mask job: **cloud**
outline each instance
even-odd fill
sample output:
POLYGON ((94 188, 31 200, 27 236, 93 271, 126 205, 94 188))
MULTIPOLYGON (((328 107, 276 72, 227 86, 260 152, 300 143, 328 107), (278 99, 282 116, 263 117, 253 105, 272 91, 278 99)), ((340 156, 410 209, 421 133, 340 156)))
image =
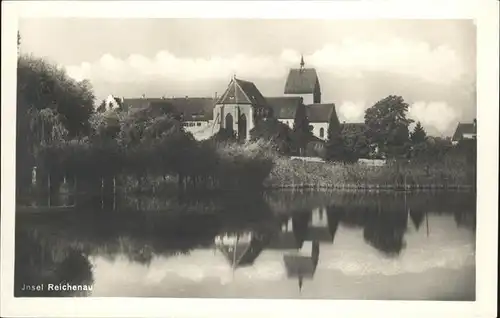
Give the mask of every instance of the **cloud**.
POLYGON ((443 135, 453 129, 456 124, 457 120, 461 117, 461 113, 459 109, 451 107, 448 103, 441 101, 436 101, 426 102, 420 101, 412 104, 409 109, 408 117, 416 121, 420 121, 424 128, 430 130, 431 133, 436 133, 443 135))
MULTIPOLYGON (((123 59, 106 54, 96 61, 67 66, 68 73, 77 79, 104 80, 114 82, 122 82, 153 79, 157 77, 180 81, 189 81, 219 79, 226 79, 236 73, 240 77, 257 79, 264 78, 283 78, 290 67, 298 65, 301 53, 292 49, 284 49, 279 55, 254 55, 240 54, 224 57, 183 57, 177 56, 166 50, 162 51, 151 57, 135 54, 123 59)), ((435 83, 449 83, 460 79, 468 71, 465 63, 453 49, 444 45, 433 48, 425 42, 408 40, 397 38, 375 42, 368 42, 353 38, 345 38, 341 42, 328 44, 304 57, 307 65, 315 67, 322 73, 330 73, 344 77, 361 77, 363 72, 381 71, 413 77, 435 83)))
POLYGON ((364 122, 364 117, 365 111, 368 106, 364 101, 359 102, 349 101, 343 101, 337 109, 337 114, 339 117, 340 121, 353 122, 364 122))

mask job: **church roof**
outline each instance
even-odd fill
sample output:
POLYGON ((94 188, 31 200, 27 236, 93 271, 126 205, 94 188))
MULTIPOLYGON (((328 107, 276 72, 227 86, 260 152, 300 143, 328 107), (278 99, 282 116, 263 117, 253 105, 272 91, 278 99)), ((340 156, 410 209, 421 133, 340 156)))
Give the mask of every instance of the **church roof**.
POLYGON ((226 244, 220 243, 216 244, 218 249, 222 252, 229 264, 234 268, 248 266, 253 264, 263 250, 264 246, 263 242, 253 237, 248 241, 237 241, 236 244, 226 244))
POLYGON ((158 108, 170 109, 181 117, 184 121, 199 120, 211 120, 213 116, 213 110, 215 103, 215 99, 208 97, 185 97, 183 98, 124 98, 122 103, 125 109, 129 110, 138 109, 145 109, 149 107, 158 108))
POLYGON ((306 107, 307 115, 310 123, 311 122, 329 122, 330 115, 332 111, 335 111, 335 104, 331 103, 332 104, 315 104, 307 105, 306 107))
POLYGON ((288 277, 295 277, 312 278, 314 275, 316 269, 316 265, 311 257, 307 256, 295 255, 284 255, 283 259, 287 274, 288 277))
POLYGON ((284 93, 287 94, 307 94, 314 93, 315 89, 319 84, 318 77, 315 68, 305 68, 301 69, 291 69, 288 75, 285 86, 284 93))
POLYGON ((319 242, 312 242, 312 248, 311 255, 304 255, 293 253, 288 253, 283 256, 284 265, 287 273, 287 277, 293 277, 312 278, 316 270, 319 258, 319 242))
POLYGON ((280 119, 294 119, 296 111, 298 107, 303 101, 303 97, 289 96, 283 97, 266 97, 268 105, 272 108, 273 112, 275 118, 280 119))
POLYGON ((229 84, 228 87, 217 103, 220 104, 245 104, 258 105, 262 106, 267 105, 266 99, 252 82, 239 79, 233 78, 229 84))

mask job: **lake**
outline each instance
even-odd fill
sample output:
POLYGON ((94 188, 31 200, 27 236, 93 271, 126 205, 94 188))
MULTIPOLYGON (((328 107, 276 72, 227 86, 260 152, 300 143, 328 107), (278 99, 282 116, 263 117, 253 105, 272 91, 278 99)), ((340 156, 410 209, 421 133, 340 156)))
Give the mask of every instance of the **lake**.
POLYGON ((308 192, 274 191, 259 193, 224 192, 194 195, 189 197, 126 197, 113 200, 113 208, 103 208, 91 200, 79 200, 78 210, 61 213, 18 213, 16 219, 15 295, 19 297, 73 296, 118 297, 189 297, 411 300, 475 300, 475 250, 476 200, 473 192, 308 192), (66 286, 81 286, 74 291, 60 290, 66 286))

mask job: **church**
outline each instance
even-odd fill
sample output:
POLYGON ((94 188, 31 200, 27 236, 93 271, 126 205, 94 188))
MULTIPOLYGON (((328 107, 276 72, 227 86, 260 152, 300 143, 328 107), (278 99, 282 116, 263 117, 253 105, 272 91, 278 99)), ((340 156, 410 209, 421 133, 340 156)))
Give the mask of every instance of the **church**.
POLYGON ((222 129, 232 131, 239 140, 249 140, 251 129, 260 121, 272 116, 293 129, 294 120, 298 107, 305 107, 307 116, 311 126, 313 135, 319 139, 326 140, 330 114, 337 116, 334 103, 322 103, 320 82, 316 69, 306 67, 302 56, 299 67, 290 69, 284 85, 284 92, 283 96, 264 97, 254 83, 234 76, 230 81, 225 91, 221 96, 207 97, 161 98, 120 98, 110 95, 105 101, 106 109, 120 108, 125 110, 148 107, 153 103, 167 103, 179 113, 186 131, 191 132, 195 138, 199 140, 208 139, 222 129))

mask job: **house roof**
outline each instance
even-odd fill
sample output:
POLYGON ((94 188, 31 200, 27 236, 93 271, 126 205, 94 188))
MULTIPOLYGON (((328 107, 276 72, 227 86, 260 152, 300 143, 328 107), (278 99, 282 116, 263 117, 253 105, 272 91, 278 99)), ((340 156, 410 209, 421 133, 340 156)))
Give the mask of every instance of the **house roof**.
POLYGON ((458 141, 462 139, 464 134, 475 134, 476 132, 476 130, 473 123, 458 123, 456 130, 452 138, 453 141, 458 141))
POLYGON ((254 83, 247 81, 235 78, 233 78, 229 84, 227 89, 221 97, 217 102, 219 104, 247 104, 263 106, 268 105, 266 100, 261 93, 257 88, 254 83))
POLYGON ((213 109, 215 105, 215 99, 208 97, 187 97, 183 98, 125 98, 123 101, 124 108, 128 110, 137 109, 144 109, 150 107, 156 108, 157 107, 163 107, 170 108, 175 112, 180 115, 184 121, 201 120, 211 120, 213 116, 213 109))
POLYGON ((286 96, 284 97, 266 97, 268 105, 272 108, 273 112, 275 118, 280 119, 294 119, 296 111, 298 107, 303 101, 303 97, 291 96, 286 96))
POLYGON ((345 122, 340 124, 340 131, 346 133, 346 132, 350 132, 354 134, 362 133, 364 132, 366 128, 366 124, 364 123, 345 123, 345 122))
POLYGON ((310 123, 311 122, 329 122, 329 118, 332 111, 336 112, 335 111, 335 106, 332 102, 331 104, 315 104, 307 105, 306 107, 307 115, 310 123))
POLYGON ((314 92, 317 86, 319 86, 319 82, 317 74, 315 68, 304 68, 302 69, 291 69, 288 75, 285 86, 284 93, 287 94, 309 94, 314 92))

